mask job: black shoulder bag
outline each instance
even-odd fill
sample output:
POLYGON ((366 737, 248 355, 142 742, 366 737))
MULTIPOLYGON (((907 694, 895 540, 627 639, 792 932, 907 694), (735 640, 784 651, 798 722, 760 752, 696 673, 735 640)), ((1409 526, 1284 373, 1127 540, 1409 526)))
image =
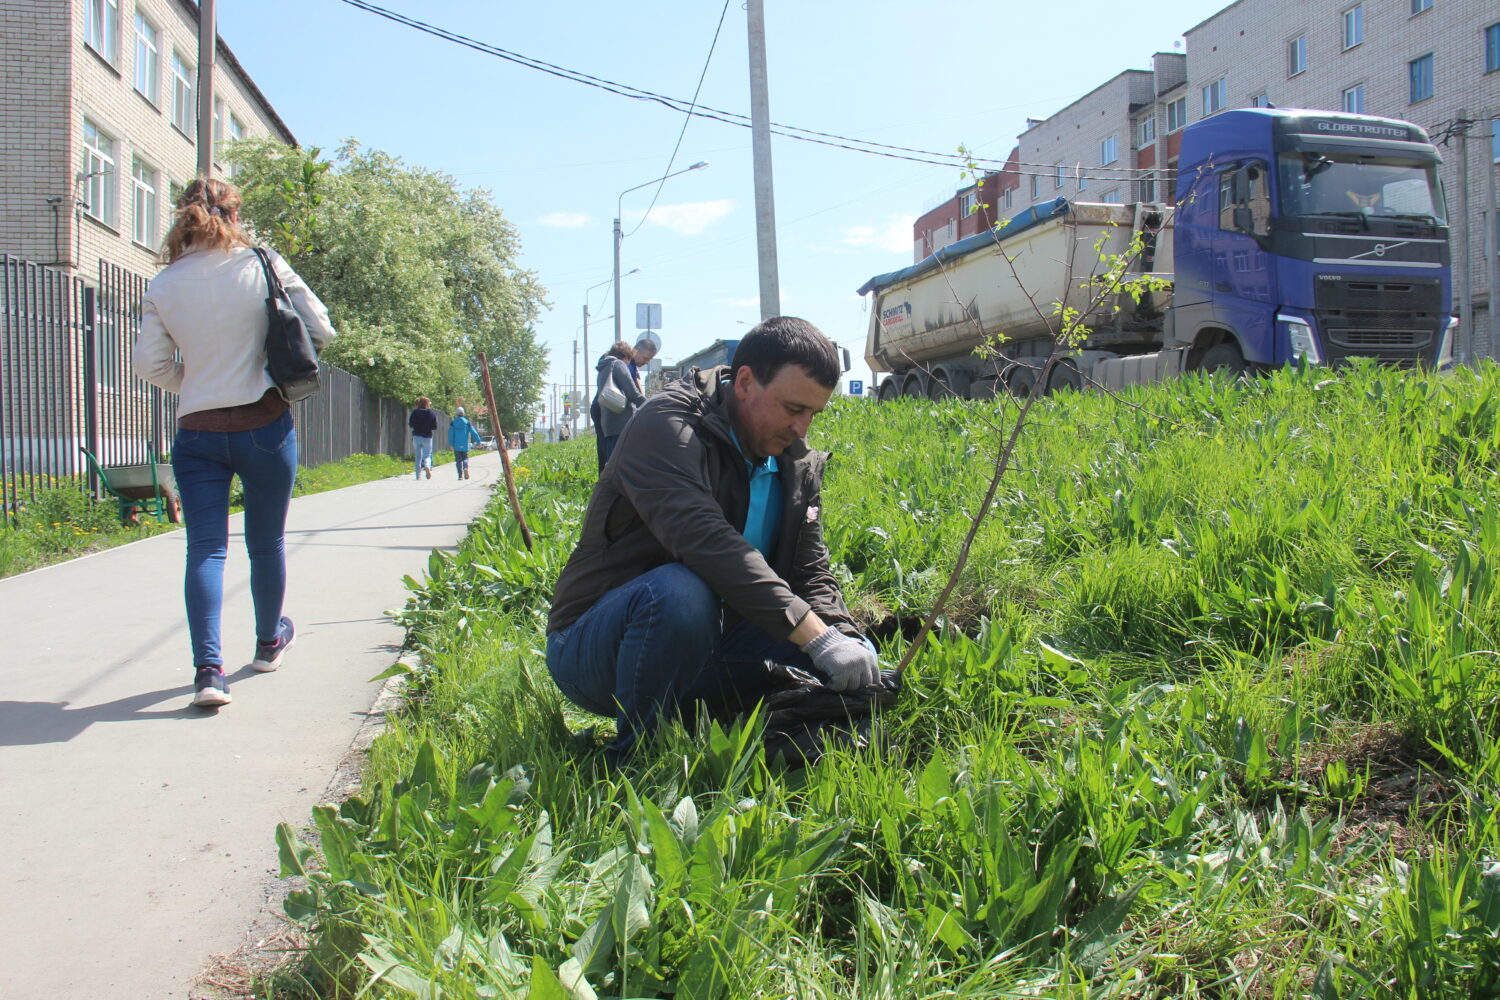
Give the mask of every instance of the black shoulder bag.
POLYGON ((290 404, 317 394, 320 388, 319 364, 316 351, 305 325, 279 280, 266 250, 257 246, 254 251, 261 263, 268 287, 266 302, 268 326, 265 344, 268 371, 280 395, 290 404))

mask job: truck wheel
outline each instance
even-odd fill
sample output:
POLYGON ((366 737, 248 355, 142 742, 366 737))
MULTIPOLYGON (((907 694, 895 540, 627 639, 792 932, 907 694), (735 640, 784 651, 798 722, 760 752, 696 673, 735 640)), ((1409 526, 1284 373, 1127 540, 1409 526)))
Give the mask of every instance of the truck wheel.
POLYGON ((1199 370, 1206 372, 1225 370, 1236 376, 1246 374, 1248 367, 1238 345, 1232 342, 1217 344, 1205 354, 1199 365, 1199 370))
POLYGON ((1082 376, 1073 362, 1066 360, 1060 360, 1054 364, 1048 378, 1047 393, 1054 394, 1064 391, 1080 391, 1083 384, 1082 376))
POLYGON ((1023 364, 1018 364, 1012 368, 1005 381, 1008 390, 1012 396, 1018 399, 1024 399, 1029 396, 1036 381, 1036 370, 1023 364))
POLYGON ((888 377, 881 382, 877 391, 877 401, 882 403, 894 401, 899 395, 898 377, 894 375, 888 377))
POLYGON ((902 385, 902 395, 913 398, 923 399, 927 397, 927 378, 920 372, 914 371, 907 374, 902 385))

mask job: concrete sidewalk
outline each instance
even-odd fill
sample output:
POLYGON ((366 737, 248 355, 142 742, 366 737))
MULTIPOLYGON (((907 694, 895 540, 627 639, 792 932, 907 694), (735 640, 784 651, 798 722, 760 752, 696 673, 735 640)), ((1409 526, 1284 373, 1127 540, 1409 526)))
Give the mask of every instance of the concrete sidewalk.
POLYGON ((233 517, 225 584, 223 643, 233 703, 217 711, 190 707, 193 675, 182 597, 185 536, 178 531, 0 582, 0 613, 7 639, 0 663, 0 999, 9 1000, 165 1000, 190 997, 189 984, 212 956, 239 947, 277 870, 274 827, 279 820, 304 825, 380 689, 369 680, 392 663, 403 634, 384 614, 406 602, 402 575, 422 576, 431 549, 456 545, 500 478, 499 456, 476 453, 469 480, 457 481, 451 464, 435 468, 432 480, 391 479, 293 500, 288 525, 288 613, 299 634, 280 671, 261 675, 248 669, 254 638, 240 517, 233 517))

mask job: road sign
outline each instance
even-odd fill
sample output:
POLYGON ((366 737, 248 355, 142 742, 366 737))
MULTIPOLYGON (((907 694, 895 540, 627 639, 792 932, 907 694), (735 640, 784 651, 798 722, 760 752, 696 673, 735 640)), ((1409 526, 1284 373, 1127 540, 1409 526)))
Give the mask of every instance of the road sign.
POLYGON ((572 402, 573 396, 573 392, 562 392, 562 401, 564 404, 568 404, 572 402))
POLYGON ((849 382, 849 394, 853 396, 858 396, 863 395, 863 380, 851 379, 849 382))
POLYGON ((638 329, 646 331, 656 330, 662 328, 662 308, 660 303, 653 302, 636 303, 636 324, 638 329))

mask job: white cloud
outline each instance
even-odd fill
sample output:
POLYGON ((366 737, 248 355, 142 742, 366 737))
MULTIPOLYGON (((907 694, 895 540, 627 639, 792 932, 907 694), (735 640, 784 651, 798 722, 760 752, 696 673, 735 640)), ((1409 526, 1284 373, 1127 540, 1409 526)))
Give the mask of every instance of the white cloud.
POLYGON ((895 216, 882 223, 841 227, 840 246, 860 249, 873 248, 895 253, 910 253, 913 243, 913 230, 914 216, 895 216))
POLYGON ((540 224, 549 227, 571 229, 583 228, 593 223, 588 214, 577 212, 558 212, 542 216, 539 220, 540 224))
MULTIPOLYGON (((714 223, 728 216, 733 211, 733 202, 727 198, 709 201, 684 203, 669 205, 658 204, 652 209, 646 220, 649 224, 661 227, 681 235, 698 235, 714 223)), ((636 223, 641 219, 642 212, 628 213, 636 223)))

